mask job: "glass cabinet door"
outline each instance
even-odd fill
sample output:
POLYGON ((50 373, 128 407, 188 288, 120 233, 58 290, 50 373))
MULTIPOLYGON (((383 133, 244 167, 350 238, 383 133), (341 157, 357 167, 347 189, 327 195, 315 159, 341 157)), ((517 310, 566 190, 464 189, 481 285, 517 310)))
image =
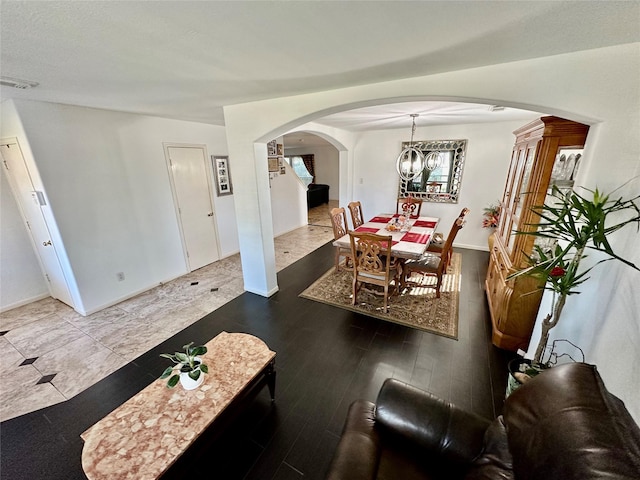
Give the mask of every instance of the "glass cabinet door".
POLYGON ((515 209, 513 213, 518 219, 522 216, 523 210, 523 206, 527 204, 526 196, 531 192, 530 183, 536 151, 537 144, 528 145, 526 149, 526 161, 523 170, 522 178, 519 184, 519 189, 517 195, 515 209))

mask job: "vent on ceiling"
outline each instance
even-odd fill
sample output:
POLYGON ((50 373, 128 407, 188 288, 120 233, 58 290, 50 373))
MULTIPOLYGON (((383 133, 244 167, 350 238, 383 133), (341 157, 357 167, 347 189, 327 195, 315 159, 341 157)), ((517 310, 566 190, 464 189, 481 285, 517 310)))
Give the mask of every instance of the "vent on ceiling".
POLYGON ((11 87, 19 89, 27 89, 35 87, 40 83, 31 81, 24 80, 8 77, 0 77, 0 85, 5 86, 11 87))

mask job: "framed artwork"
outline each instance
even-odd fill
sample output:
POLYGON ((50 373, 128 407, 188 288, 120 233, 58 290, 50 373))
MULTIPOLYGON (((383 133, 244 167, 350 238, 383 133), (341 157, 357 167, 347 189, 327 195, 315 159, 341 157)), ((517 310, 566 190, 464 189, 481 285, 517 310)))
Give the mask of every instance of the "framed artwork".
POLYGON ((273 156, 277 155, 277 141, 275 140, 273 140, 267 143, 268 155, 270 156, 274 155, 273 156))
POLYGON ((232 195, 232 188, 231 177, 229 167, 229 160, 228 156, 221 156, 211 155, 215 175, 217 196, 232 195))
POLYGON ((282 175, 286 174, 286 171, 285 162, 283 158, 280 158, 279 161, 279 166, 280 174, 282 175))
POLYGON ((282 144, 277 144, 277 155, 280 156, 284 155, 284 145, 282 144))
POLYGON ((269 157, 268 160, 268 171, 271 172, 279 172, 280 168, 279 167, 279 159, 276 157, 269 157))

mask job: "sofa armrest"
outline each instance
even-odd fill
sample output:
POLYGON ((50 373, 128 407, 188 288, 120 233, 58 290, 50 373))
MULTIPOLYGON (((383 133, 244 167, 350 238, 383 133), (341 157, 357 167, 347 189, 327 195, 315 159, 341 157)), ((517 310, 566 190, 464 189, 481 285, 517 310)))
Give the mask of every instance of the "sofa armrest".
POLYGON ((343 430, 341 438, 327 476, 327 480, 372 480, 376 478, 380 453, 380 443, 378 435, 374 427, 375 421, 375 407, 373 403, 362 400, 358 400, 351 404, 343 430))
POLYGON ((475 414, 463 410, 429 393, 393 379, 387 379, 380 390, 376 404, 376 426, 386 434, 392 434, 453 462, 471 463, 482 452, 484 434, 491 422, 475 414))

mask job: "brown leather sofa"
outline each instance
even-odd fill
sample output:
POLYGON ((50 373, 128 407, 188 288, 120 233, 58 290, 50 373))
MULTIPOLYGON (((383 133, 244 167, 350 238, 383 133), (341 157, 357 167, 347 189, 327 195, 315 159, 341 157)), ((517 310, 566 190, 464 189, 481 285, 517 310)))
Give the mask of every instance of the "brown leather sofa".
POLYGON ((640 430, 620 400, 607 391, 595 367, 584 363, 572 363, 555 367, 539 375, 517 390, 506 400, 503 415, 492 421, 463 410, 430 394, 393 379, 387 379, 380 390, 376 404, 360 400, 351 405, 340 442, 327 478, 331 480, 359 480, 370 479, 403 480, 423 479, 506 480, 586 480, 593 479, 640 480, 640 430))

